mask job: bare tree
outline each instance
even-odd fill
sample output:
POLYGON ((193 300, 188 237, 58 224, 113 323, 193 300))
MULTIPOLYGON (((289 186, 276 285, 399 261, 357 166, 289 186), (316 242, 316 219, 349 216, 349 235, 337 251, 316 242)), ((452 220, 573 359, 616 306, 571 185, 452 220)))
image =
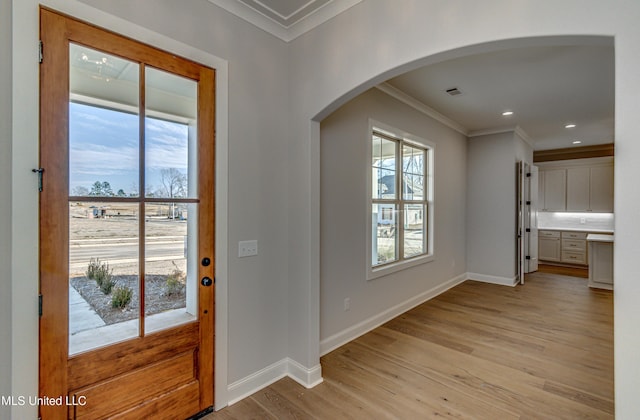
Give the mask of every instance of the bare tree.
POLYGON ((76 196, 85 196, 89 195, 90 191, 89 189, 83 186, 75 186, 77 187, 73 188, 72 194, 76 196))
MULTIPOLYGON (((173 199, 186 197, 187 193, 187 176, 175 168, 163 168, 161 172, 162 196, 173 199)), ((175 219, 175 203, 171 202, 171 218, 175 219)))

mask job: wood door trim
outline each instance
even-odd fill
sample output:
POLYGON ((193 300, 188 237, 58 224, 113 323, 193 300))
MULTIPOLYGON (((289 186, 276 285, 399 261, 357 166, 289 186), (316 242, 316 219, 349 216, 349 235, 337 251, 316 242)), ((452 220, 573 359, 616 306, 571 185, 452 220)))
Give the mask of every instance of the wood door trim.
MULTIPOLYGON (((143 62, 150 66, 177 74, 195 80, 199 79, 201 67, 210 68, 188 59, 135 40, 125 36, 74 18, 41 5, 41 15, 47 13, 57 16, 66 22, 65 37, 71 42, 102 50, 128 60, 143 62), (100 36, 96 36, 92 29, 100 30, 100 36)), ((45 58, 49 56, 48 47, 45 46, 45 58)))
MULTIPOLYGON (((47 246, 46 238, 55 238, 68 243, 69 234, 65 217, 68 221, 68 191, 63 191, 65 182, 46 182, 50 179, 67 179, 68 157, 68 107, 57 107, 58 98, 68 96, 69 82, 66 71, 53 60, 43 60, 40 69, 40 166, 45 168, 43 189, 40 196, 40 232, 41 236, 39 244, 40 258, 40 294, 44 296, 39 328, 40 340, 39 363, 39 391, 41 396, 56 397, 66 395, 68 377, 67 370, 58 368, 66 365, 68 356, 68 322, 64 323, 56 322, 55 313, 68 313, 68 291, 63 287, 57 287, 57 278, 68 277, 68 273, 59 271, 59 261, 68 261, 69 257, 68 247, 47 246), (43 348, 43 343, 59 343, 55 349, 43 348), (56 80, 56 83, 46 83, 47 80, 56 80), (47 203, 47 209, 42 208, 42 203, 47 203)), ((50 13, 41 13, 41 38, 48 46, 47 54, 68 62, 69 52, 65 46, 67 27, 66 20, 58 15, 50 13)), ((41 406, 41 416, 55 412, 55 407, 41 406)))
MULTIPOLYGON (((206 169, 215 167, 215 131, 209 132, 207 127, 215 127, 215 72, 205 67, 201 67, 200 81, 198 85, 199 104, 203 107, 199 109, 198 131, 199 147, 198 154, 200 162, 198 170, 198 194, 200 198, 199 221, 199 230, 207 235, 199 239, 199 258, 208 257, 212 261, 207 267, 199 262, 199 278, 208 277, 215 281, 215 180, 214 171, 206 169), (214 134, 208 141, 207 134, 214 134)), ((207 340, 201 335, 200 339, 199 360, 199 371, 205 374, 199 375, 201 392, 200 397, 201 407, 205 408, 213 405, 213 392, 207 392, 214 389, 214 340, 207 340)), ((211 330, 215 338, 215 284, 208 286, 199 283, 199 317, 201 334, 211 330)))

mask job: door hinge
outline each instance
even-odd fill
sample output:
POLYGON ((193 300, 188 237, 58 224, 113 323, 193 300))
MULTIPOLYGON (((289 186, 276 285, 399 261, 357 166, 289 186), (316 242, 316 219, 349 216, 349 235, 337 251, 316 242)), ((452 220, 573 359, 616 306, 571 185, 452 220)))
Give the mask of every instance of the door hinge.
POLYGON ((39 317, 42 317, 43 311, 42 307, 43 303, 43 298, 42 294, 39 294, 38 299, 38 305, 39 317))
POLYGON ((32 169, 33 174, 34 173, 37 173, 38 177, 38 191, 41 192, 43 191, 43 178, 44 168, 38 168, 36 169, 32 169))
POLYGON ((39 63, 42 63, 43 61, 43 44, 42 40, 39 40, 39 63))

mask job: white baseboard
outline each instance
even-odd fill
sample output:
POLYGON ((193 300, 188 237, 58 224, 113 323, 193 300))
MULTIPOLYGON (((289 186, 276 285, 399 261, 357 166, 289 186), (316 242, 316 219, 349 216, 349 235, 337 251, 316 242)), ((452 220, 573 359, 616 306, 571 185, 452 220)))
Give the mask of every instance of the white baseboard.
POLYGON ((320 355, 324 355, 345 344, 370 331, 394 318, 457 285, 465 281, 468 277, 468 273, 464 273, 439 285, 390 308, 385 311, 329 337, 320 342, 320 355))
POLYGON ((321 365, 319 364, 311 368, 307 368, 292 359, 287 359, 288 363, 288 376, 306 388, 312 388, 323 382, 321 370, 321 365))
POLYGON ((319 364, 311 368, 306 368, 297 362, 289 358, 285 358, 281 360, 229 385, 227 394, 229 398, 228 405, 231 405, 245 398, 283 378, 288 376, 306 388, 311 388, 319 384, 323 381, 321 374, 321 367, 319 364))
POLYGON ((468 272, 470 273, 466 273, 468 279, 473 280, 494 284, 508 286, 515 286, 518 282, 518 277, 514 276, 513 278, 488 275, 481 274, 477 273, 472 273, 468 272))
MULTIPOLYGON (((336 334, 320 342, 320 355, 324 355, 385 323, 407 311, 433 298, 468 279, 501 285, 514 286, 517 281, 517 277, 509 278, 485 275, 474 273, 463 273, 433 288, 390 308, 385 311, 336 334)), ((228 386, 229 406, 241 400, 283 378, 288 376, 306 388, 311 388, 323 382, 320 364, 309 369, 289 358, 285 358, 228 386)))

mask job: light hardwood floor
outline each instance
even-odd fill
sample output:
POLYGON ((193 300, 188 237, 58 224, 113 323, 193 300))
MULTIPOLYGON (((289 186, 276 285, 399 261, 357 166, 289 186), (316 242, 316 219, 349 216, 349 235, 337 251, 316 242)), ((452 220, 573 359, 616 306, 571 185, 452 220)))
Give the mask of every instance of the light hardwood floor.
POLYGON ((286 378, 219 412, 208 415, 204 419, 374 419, 383 418, 416 419, 446 418, 501 419, 535 418, 547 419, 614 418, 613 354, 613 292, 588 289, 586 279, 566 276, 546 270, 527 276, 525 285, 513 288, 468 281, 394 319, 371 332, 322 357, 321 361, 324 382, 313 389, 307 389, 286 378))

